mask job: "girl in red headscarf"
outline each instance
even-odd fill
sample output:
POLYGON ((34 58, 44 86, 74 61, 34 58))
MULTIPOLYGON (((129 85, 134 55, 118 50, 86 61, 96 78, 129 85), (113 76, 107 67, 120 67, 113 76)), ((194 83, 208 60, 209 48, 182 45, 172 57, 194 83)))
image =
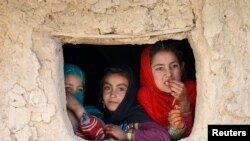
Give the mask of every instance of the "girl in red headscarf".
POLYGON ((180 49, 185 47, 180 44, 181 41, 173 40, 169 40, 167 41, 160 41, 153 45, 148 45, 143 51, 141 57, 140 75, 140 79, 141 87, 137 98, 139 102, 154 121, 166 128, 174 140, 178 140, 181 138, 188 136, 191 132, 193 124, 195 104, 196 94, 196 81, 187 79, 184 75, 184 66, 183 53, 180 49))

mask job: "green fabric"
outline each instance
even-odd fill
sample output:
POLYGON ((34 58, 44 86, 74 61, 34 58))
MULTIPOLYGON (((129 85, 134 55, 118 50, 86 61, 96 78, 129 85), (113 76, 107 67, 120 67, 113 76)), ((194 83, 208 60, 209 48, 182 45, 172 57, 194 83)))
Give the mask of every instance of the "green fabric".
POLYGON ((175 128, 171 126, 168 127, 168 132, 171 136, 173 139, 178 140, 179 140, 185 131, 185 126, 182 128, 175 128))
POLYGON ((78 91, 73 94, 73 95, 82 106, 84 105, 84 95, 83 91, 78 91))

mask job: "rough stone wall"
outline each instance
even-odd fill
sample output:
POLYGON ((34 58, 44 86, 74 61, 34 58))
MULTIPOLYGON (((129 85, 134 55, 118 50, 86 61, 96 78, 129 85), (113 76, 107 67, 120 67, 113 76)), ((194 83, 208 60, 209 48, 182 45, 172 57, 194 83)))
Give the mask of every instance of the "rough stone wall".
POLYGON ((196 74, 198 85, 197 89, 198 93, 194 128, 190 136, 182 140, 198 141, 207 140, 207 124, 245 124, 250 123, 250 65, 249 61, 250 53, 250 15, 249 11, 250 5, 250 0, 177 0, 61 0, 31 0, 27 1, 21 0, 0 0, 0 7, 0 93, 0 140, 7 141, 20 141, 37 140, 41 141, 80 140, 78 137, 74 136, 71 126, 66 114, 66 104, 64 90, 63 65, 62 44, 66 43, 117 44, 138 44, 153 43, 159 40, 188 38, 194 52, 196 64, 196 74))

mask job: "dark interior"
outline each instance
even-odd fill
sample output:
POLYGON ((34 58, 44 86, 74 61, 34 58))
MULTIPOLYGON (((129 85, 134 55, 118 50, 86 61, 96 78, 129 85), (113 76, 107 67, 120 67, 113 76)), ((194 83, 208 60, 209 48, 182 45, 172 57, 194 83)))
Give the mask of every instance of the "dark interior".
MULTIPOLYGON (((101 78, 104 68, 112 64, 116 64, 121 63, 131 66, 134 71, 136 76, 139 78, 140 56, 142 51, 146 45, 99 45, 79 44, 75 45, 71 44, 64 44, 63 47, 64 63, 70 63, 75 64, 82 68, 85 73, 86 77, 86 86, 85 99, 84 103, 87 105, 98 105, 99 87, 99 82, 101 78)), ((187 74, 190 79, 195 79, 195 62, 192 50, 187 40, 182 40, 184 48, 186 65, 187 74)))

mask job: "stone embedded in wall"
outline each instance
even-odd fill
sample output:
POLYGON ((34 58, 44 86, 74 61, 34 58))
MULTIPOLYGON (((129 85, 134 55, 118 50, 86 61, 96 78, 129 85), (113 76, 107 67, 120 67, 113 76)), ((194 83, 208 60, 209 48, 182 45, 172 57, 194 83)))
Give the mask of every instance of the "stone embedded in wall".
POLYGON ((55 113, 56 112, 55 107, 55 105, 53 104, 47 104, 45 108, 44 107, 44 112, 42 114, 42 120, 46 123, 50 122, 51 118, 55 113))
POLYGON ((37 134, 36 128, 35 127, 25 126, 22 130, 18 131, 15 135, 15 138, 19 141, 25 141, 36 140, 38 139, 37 134))
POLYGON ((20 130, 24 128, 25 125, 29 123, 31 115, 31 113, 29 109, 24 107, 16 108, 11 106, 9 107, 8 108, 8 116, 6 120, 6 125, 9 129, 12 132, 10 133, 15 133, 20 130))
POLYGON ((7 92, 5 96, 7 97, 8 104, 14 107, 22 107, 26 105, 26 101, 24 95, 26 95, 27 91, 26 93, 25 89, 20 86, 16 84, 14 87, 14 88, 7 92))
POLYGON ((48 104, 47 102, 47 98, 42 90, 38 89, 33 91, 32 91, 29 96, 29 108, 31 109, 32 113, 32 117, 31 119, 38 122, 43 121, 48 123, 53 115, 54 115, 56 111, 55 108, 54 104, 48 104))
POLYGON ((41 89, 35 89, 37 90, 32 90, 34 91, 30 92, 29 97, 29 103, 32 109, 34 109, 31 111, 38 112, 43 112, 39 110, 41 108, 46 106, 47 102, 47 98, 44 93, 41 89))

